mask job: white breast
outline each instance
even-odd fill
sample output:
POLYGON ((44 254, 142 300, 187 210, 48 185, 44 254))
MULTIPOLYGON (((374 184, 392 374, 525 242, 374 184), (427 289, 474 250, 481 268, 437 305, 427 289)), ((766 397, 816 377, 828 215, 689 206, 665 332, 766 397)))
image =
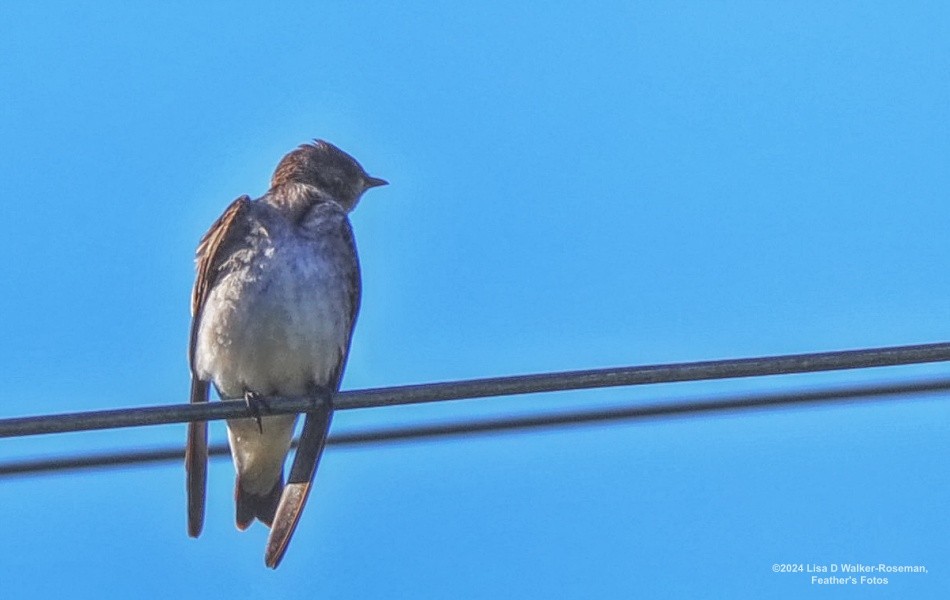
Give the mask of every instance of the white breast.
POLYGON ((196 367, 200 377, 211 379, 222 393, 229 397, 240 397, 246 389, 265 395, 304 396, 312 385, 333 385, 330 379, 337 370, 348 346, 349 330, 348 294, 341 270, 346 267, 319 253, 305 241, 285 237, 279 244, 269 244, 242 251, 249 253, 246 263, 223 276, 210 293, 203 310, 196 345, 196 367))

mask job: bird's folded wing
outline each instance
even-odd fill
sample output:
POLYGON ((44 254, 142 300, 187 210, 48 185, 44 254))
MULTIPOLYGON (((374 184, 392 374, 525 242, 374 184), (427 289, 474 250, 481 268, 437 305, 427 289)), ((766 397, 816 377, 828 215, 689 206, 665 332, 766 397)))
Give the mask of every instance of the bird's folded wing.
MULTIPOLYGON (((203 308, 210 291, 217 280, 220 265, 228 253, 228 248, 245 237, 247 230, 247 211, 252 199, 245 195, 236 199, 214 223, 201 240, 197 250, 197 275, 192 294, 192 319, 189 346, 189 360, 192 380, 190 403, 207 402, 209 389, 208 382, 198 379, 195 367, 196 342, 203 308)), ((207 423, 203 422, 189 422, 185 455, 188 516, 188 532, 191 537, 199 536, 203 527, 204 518, 208 454, 207 435, 207 423)))
POLYGON ((317 412, 311 412, 307 414, 287 484, 284 488, 267 543, 265 554, 265 564, 271 568, 276 568, 282 559, 298 523, 309 494, 313 477, 326 442, 332 416, 332 401, 329 395, 319 403, 317 412))

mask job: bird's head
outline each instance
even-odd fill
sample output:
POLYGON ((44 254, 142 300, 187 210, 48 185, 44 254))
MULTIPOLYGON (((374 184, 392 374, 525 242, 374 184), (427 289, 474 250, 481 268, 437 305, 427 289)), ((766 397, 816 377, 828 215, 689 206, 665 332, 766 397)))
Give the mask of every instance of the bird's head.
POLYGON ((354 158, 332 144, 322 140, 316 140, 310 144, 303 144, 283 157, 277 166, 271 180, 271 188, 288 183, 298 183, 312 186, 328 194, 340 203, 347 212, 353 210, 363 193, 369 188, 388 184, 385 180, 370 176, 354 158))

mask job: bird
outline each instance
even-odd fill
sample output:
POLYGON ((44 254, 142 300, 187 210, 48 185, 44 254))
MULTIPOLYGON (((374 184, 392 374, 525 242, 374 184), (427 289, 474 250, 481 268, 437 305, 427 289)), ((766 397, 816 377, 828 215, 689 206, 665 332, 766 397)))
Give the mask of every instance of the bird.
MULTIPOLYGON (((266 193, 255 200, 244 194, 232 202, 201 239, 196 252, 196 278, 192 293, 189 356, 191 379, 190 403, 208 402, 211 385, 222 399, 245 399, 250 417, 227 420, 228 438, 236 473, 234 493, 236 527, 246 529, 256 519, 271 528, 265 551, 265 565, 275 569, 282 560, 304 507, 333 416, 332 397, 339 389, 360 305, 362 283, 358 256, 349 216, 366 190, 389 183, 369 175, 354 158, 329 142, 320 139, 299 146, 280 159, 266 193), (306 397, 311 401, 286 486, 282 479, 298 415, 264 415, 268 397, 306 397)), ((185 457, 189 536, 199 537, 204 523, 208 447, 206 422, 192 422, 188 428, 185 457)))

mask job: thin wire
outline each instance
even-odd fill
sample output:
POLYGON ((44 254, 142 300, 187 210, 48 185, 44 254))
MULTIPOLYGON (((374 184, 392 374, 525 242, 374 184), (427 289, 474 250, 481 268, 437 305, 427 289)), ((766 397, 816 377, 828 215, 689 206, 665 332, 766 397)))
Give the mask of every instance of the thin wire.
MULTIPOLYGON (((725 397, 714 400, 684 400, 636 406, 562 412, 551 414, 492 418, 452 423, 371 429, 366 431, 332 435, 327 443, 334 446, 354 446, 481 434, 489 434, 620 421, 634 421, 665 417, 693 416, 697 414, 781 408, 812 404, 826 404, 887 399, 895 396, 928 394, 950 391, 950 377, 923 381, 878 384, 850 387, 725 397)), ((97 453, 83 455, 0 462, 0 478, 63 471, 111 468, 123 466, 182 461, 185 452, 179 447, 147 450, 97 453)), ((222 457, 230 455, 227 444, 212 444, 209 449, 210 456, 222 457)))
MULTIPOLYGON (((335 409, 353 409, 472 398, 582 389, 812 372, 916 364, 950 360, 950 343, 931 344, 767 357, 628 367, 492 378, 341 392, 334 397, 335 409)), ((217 402, 171 405, 5 419, 0 420, 0 438, 42 434, 248 417, 252 416, 243 399, 217 402)), ((285 414, 305 412, 313 409, 312 399, 304 397, 294 398, 270 397, 261 409, 261 414, 285 414)))

